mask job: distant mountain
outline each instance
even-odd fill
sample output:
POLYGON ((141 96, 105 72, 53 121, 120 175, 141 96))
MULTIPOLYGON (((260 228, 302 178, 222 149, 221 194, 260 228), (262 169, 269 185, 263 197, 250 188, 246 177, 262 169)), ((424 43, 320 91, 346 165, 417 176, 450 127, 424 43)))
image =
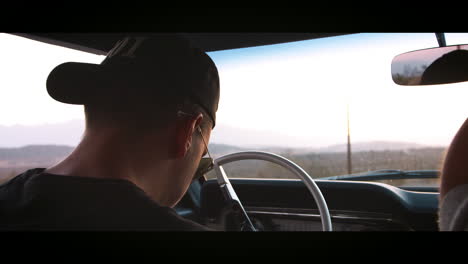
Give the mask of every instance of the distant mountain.
POLYGON ((237 146, 244 148, 266 148, 277 147, 281 148, 287 146, 286 148, 298 148, 310 145, 310 139, 298 137, 293 134, 289 135, 276 132, 234 127, 220 123, 211 133, 210 142, 219 144, 223 144, 237 146))
MULTIPOLYGON (((74 147, 63 145, 29 145, 24 147, 12 148, 0 148, 0 179, 11 176, 15 174, 30 168, 47 167, 55 164, 60 161, 73 151, 74 147)), ((225 144, 209 143, 210 154, 215 158, 236 152, 252 150, 265 151, 287 156, 292 155, 307 155, 317 153, 346 152, 346 144, 329 146, 329 147, 317 149, 309 148, 294 148, 272 147, 259 147, 253 148, 241 147, 225 144)), ((353 143, 352 148, 352 152, 379 151, 390 150, 390 151, 410 149, 420 149, 427 146, 404 142, 392 142, 377 141, 373 142, 365 142, 353 143)))
MULTIPOLYGON (((24 126, 25 125, 4 126, 0 125, 0 147, 19 147, 27 145, 63 145, 76 146, 79 142, 84 131, 84 121, 79 119, 69 121, 60 123, 24 126)), ((248 129, 231 127, 223 124, 218 124, 212 133, 210 142, 219 144, 223 144, 235 146, 252 148, 267 147, 278 145, 290 146, 295 148, 303 146, 308 140, 269 131, 265 131, 248 129)))
MULTIPOLYGON (((211 154, 214 156, 220 156, 239 151, 245 151, 252 150, 263 151, 281 154, 292 154, 299 155, 313 153, 347 152, 347 145, 345 144, 332 145, 324 148, 305 148, 283 147, 251 147, 253 148, 245 147, 236 147, 231 145, 211 143, 209 145, 211 154)), ((390 151, 401 150, 416 149, 427 148, 428 146, 413 143, 403 142, 379 141, 373 141, 369 142, 360 142, 352 143, 351 148, 351 152, 380 151, 390 151)))
MULTIPOLYGON (((356 142, 351 144, 351 152, 373 151, 398 150, 415 149, 429 147, 427 146, 413 143, 405 142, 378 141, 373 141, 369 142, 356 142)), ((334 145, 323 148, 315 149, 316 152, 347 152, 347 144, 338 144, 338 145, 334 145)))
MULTIPOLYGON (((0 148, 0 167, 5 167, 16 166, 24 164, 48 164, 52 162, 56 162, 62 159, 73 151, 74 147, 62 145, 29 145, 24 147, 14 148, 0 148)), ((317 149, 311 148, 292 148, 270 147, 261 147, 253 148, 241 147, 224 144, 210 143, 209 146, 210 154, 215 158, 228 154, 243 151, 249 151, 253 150, 271 152, 281 154, 294 154, 298 155, 316 152, 346 152, 346 144, 329 146, 329 147, 317 149)), ((426 146, 412 143, 400 142, 392 142, 377 141, 373 142, 366 142, 354 143, 352 146, 352 152, 371 151, 399 150, 425 148, 426 146)))
POLYGON ((84 120, 71 120, 63 123, 47 124, 26 126, 24 125, 4 126, 0 126, 0 147, 20 147, 28 145, 63 145, 74 146, 78 144, 84 131, 84 120))
POLYGON ((218 157, 232 153, 249 150, 248 149, 230 145, 224 144, 209 143, 209 149, 210 153, 213 157, 214 158, 218 157))
POLYGON ((67 155, 73 150, 73 147, 68 146, 52 145, 29 145, 24 147, 14 148, 0 148, 0 160, 6 160, 29 159, 36 159, 37 157, 41 157, 48 158, 67 155))
MULTIPOLYGON (((210 151, 214 155, 222 155, 243 150, 262 150, 277 153, 302 154, 313 152, 342 152, 346 151, 346 144, 341 144, 318 148, 310 147, 305 143, 309 140, 302 138, 273 132, 231 127, 220 123, 211 134, 210 145, 210 151)), ((84 121, 78 119, 61 123, 30 126, 17 125, 13 126, 0 126, 0 148, 5 147, 10 148, 31 145, 53 145, 76 146, 79 142, 82 136, 84 129, 84 121)), ((404 142, 371 141, 373 142, 352 142, 352 152, 367 151, 394 150, 416 148, 421 148, 426 146, 412 143, 404 142)))
POLYGON ((0 148, 0 168, 32 167, 36 167, 49 166, 61 160, 73 151, 73 147, 68 146, 48 145, 31 145, 18 148, 0 148))
POLYGON ((309 148, 303 148, 281 147, 267 147, 261 146, 253 147, 255 146, 249 147, 241 147, 224 144, 210 143, 209 146, 210 153, 214 158, 233 153, 237 152, 246 151, 262 151, 276 153, 298 154, 302 154, 311 152, 309 148))

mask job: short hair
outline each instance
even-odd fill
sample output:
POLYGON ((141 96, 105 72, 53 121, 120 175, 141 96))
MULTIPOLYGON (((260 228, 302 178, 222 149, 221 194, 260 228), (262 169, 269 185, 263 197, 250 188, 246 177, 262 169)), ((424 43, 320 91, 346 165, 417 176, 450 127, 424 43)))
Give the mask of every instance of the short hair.
POLYGON ((178 118, 177 112, 182 111, 185 113, 193 115, 203 114, 204 117, 200 126, 204 130, 213 126, 213 122, 210 117, 203 108, 187 99, 166 98, 163 100, 155 100, 153 104, 144 103, 140 103, 133 101, 95 104, 88 104, 84 105, 86 128, 97 128, 100 126, 112 126, 121 128, 132 134, 141 134, 158 131, 173 122, 178 118))
MULTIPOLYGON (((74 98, 77 103, 84 104, 86 123, 87 128, 110 125, 136 132, 142 132, 158 130, 177 118, 177 111, 181 110, 193 114, 201 113, 206 117, 202 123, 203 128, 209 118, 214 128, 219 99, 219 76, 216 66, 210 57, 200 49, 192 47, 187 39, 174 35, 158 35, 147 37, 127 37, 109 53, 101 65, 80 65, 88 69, 91 81, 88 85, 82 84, 80 89, 86 96, 74 98), (124 55, 128 47, 134 52, 132 56, 124 55)), ((69 75, 61 73, 62 79, 70 84, 69 75)), ((78 66, 73 64, 66 67, 62 66, 63 72, 67 67, 78 66)), ((50 81, 51 87, 55 87, 54 83, 50 81)), ((55 77, 50 80, 56 80, 61 78, 55 77)), ((86 78, 81 77, 76 82, 86 78)))

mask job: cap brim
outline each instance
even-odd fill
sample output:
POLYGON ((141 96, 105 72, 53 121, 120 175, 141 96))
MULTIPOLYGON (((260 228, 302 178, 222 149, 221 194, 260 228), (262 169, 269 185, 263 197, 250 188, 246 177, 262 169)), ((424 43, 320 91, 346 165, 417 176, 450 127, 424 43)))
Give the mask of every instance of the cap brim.
POLYGON ((60 102, 71 104, 86 104, 93 96, 93 91, 97 91, 103 82, 100 65, 96 64, 71 62, 67 62, 59 65, 52 70, 48 77, 46 85, 49 95, 54 99, 60 102))
POLYGON ((85 63, 69 62, 60 65, 53 69, 47 80, 47 90, 50 96, 57 101, 69 104, 92 104, 97 103, 112 102, 116 103, 120 100, 129 100, 132 98, 142 102, 146 100, 150 102, 154 97, 178 92, 176 90, 164 89, 154 89, 157 87, 167 87, 168 85, 164 78, 155 74, 150 75, 151 79, 139 77, 140 71, 133 69, 129 70, 106 67, 102 65, 85 63))

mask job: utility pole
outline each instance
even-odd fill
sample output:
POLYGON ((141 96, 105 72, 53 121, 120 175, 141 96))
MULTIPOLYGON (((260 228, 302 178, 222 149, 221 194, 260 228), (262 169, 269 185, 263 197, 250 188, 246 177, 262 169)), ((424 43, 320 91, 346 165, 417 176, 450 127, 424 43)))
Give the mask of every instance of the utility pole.
POLYGON ((352 170, 351 153, 351 149, 350 132, 350 125, 349 108, 349 103, 347 103, 347 160, 348 174, 352 174, 352 170))

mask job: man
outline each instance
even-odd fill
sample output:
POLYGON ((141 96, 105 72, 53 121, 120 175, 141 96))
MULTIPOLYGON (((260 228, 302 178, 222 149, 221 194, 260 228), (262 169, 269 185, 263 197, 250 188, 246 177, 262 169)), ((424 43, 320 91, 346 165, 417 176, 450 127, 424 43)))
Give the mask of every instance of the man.
POLYGON ((148 37, 128 37, 118 42, 100 65, 72 62, 59 65, 50 74, 47 81, 47 90, 54 99, 64 103, 84 105, 86 126, 82 140, 72 153, 61 162, 47 169, 39 168, 26 171, 0 187, 0 229, 58 230, 210 230, 203 226, 179 217, 172 208, 183 196, 189 187, 202 156, 206 154, 211 131, 214 127, 219 98, 219 76, 214 62, 203 52, 190 46, 187 40, 168 34, 148 37))
MULTIPOLYGON (((468 163, 465 161, 468 156, 468 120, 466 120, 453 139, 447 151, 442 170, 440 187, 439 218, 439 230, 444 231, 453 231, 468 230, 468 178, 467 174, 468 168, 468 163)), ((455 50, 442 56, 433 62, 424 72, 421 79, 421 85, 443 84, 467 81, 468 60, 468 51, 464 50, 455 50)))
POLYGON ((442 231, 457 231, 468 230, 468 165, 467 161, 468 153, 468 120, 467 118, 457 133, 451 143, 447 152, 442 171, 440 189, 439 229, 442 231))

